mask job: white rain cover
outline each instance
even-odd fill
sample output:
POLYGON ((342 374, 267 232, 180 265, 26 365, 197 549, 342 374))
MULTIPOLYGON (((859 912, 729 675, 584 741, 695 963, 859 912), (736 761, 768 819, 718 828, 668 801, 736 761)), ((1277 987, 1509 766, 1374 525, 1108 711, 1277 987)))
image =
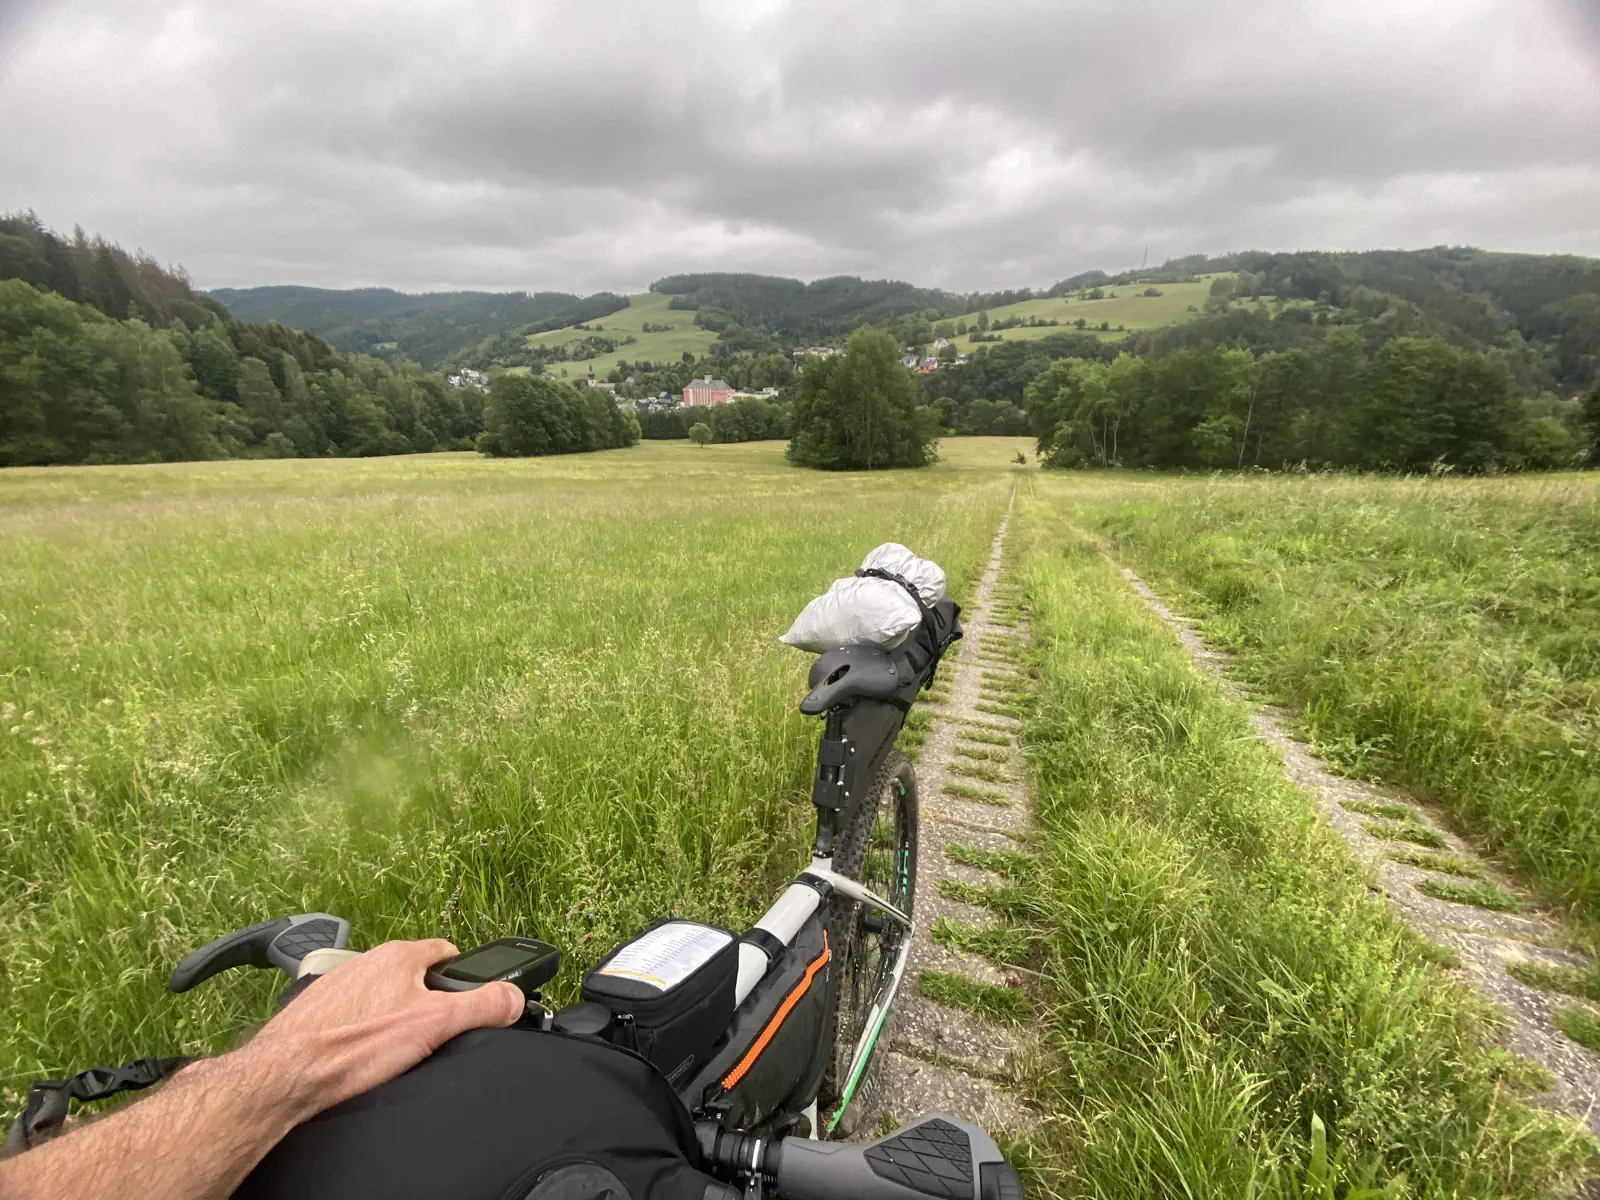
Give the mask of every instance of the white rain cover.
POLYGON ((917 588, 924 604, 932 606, 946 596, 946 580, 944 572, 936 563, 919 557, 906 547, 896 543, 886 543, 872 550, 862 562, 862 569, 882 569, 899 575, 917 588))
POLYGON ((850 577, 836 580, 828 592, 809 603, 780 642, 807 651, 818 653, 852 644, 871 644, 887 649, 899 644, 921 621, 921 611, 907 591, 896 582, 875 578, 850 577))

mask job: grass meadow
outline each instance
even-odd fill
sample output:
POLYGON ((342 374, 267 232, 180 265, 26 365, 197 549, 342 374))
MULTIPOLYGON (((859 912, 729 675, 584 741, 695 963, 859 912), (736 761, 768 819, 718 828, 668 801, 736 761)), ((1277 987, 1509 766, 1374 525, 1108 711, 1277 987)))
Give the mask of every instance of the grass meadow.
POLYGON ((812 816, 807 797, 817 726, 796 713, 809 658, 775 642, 799 608, 877 542, 897 539, 942 562, 958 599, 970 596, 1014 493, 1008 561, 1033 629, 1022 713, 1038 822, 1036 854, 984 857, 1014 879, 992 897, 1006 923, 973 943, 1030 973, 998 1015, 1042 1029, 1045 1055, 1026 1081, 1042 1120, 1022 1147, 1032 1194, 1053 1197, 1331 1196, 1557 1197, 1597 1158, 1588 1137, 1523 1103, 1540 1070, 1494 1049, 1495 1018, 1436 950, 1407 931, 1214 682, 1202 676, 1099 552, 1105 544, 1207 620, 1266 683, 1299 638, 1308 726, 1359 766, 1455 786, 1437 770, 1452 722, 1465 722, 1487 779, 1505 762, 1539 764, 1545 786, 1567 778, 1559 761, 1524 753, 1513 711, 1578 730, 1593 693, 1509 689, 1511 665, 1578 625, 1576 589, 1592 570, 1593 492, 1573 480, 1420 483, 1287 479, 1233 483, 1017 470, 1018 439, 949 439, 933 469, 868 475, 809 473, 785 465, 780 442, 694 448, 680 442, 536 461, 468 456, 7 471, 0 475, 0 921, 0 1068, 12 1107, 25 1080, 130 1056, 221 1048, 271 1011, 272 979, 227 976, 177 999, 162 990, 175 959, 218 932, 274 914, 321 908, 351 917, 361 943, 441 932, 466 945, 505 932, 541 933, 569 952, 556 994, 571 996, 581 968, 648 919, 670 912, 744 924, 803 859, 812 816), (1430 679, 1469 697, 1407 718, 1430 759, 1369 721, 1371 689, 1419 697, 1430 679))
POLYGON ((1206 636, 1238 653, 1240 669, 1261 691, 1291 708, 1320 752, 1348 771, 1394 783, 1443 808, 1461 832, 1509 865, 1550 901, 1575 915, 1592 945, 1600 931, 1600 478, 1567 474, 1483 480, 1313 477, 1152 481, 1132 476, 1085 483, 1075 510, 1084 526, 1107 539, 1116 555, 1185 609, 1204 618, 1206 636))
POLYGON ((1492 1048, 1493 1013, 1371 891, 1340 839, 1315 818, 1308 797, 1286 782, 1274 752, 1251 736, 1246 713, 1197 668, 1079 527, 1101 502, 1086 479, 1029 473, 1018 497, 1013 554, 1031 609, 1033 688, 1027 734, 1039 830, 1037 861, 1013 866, 1010 935, 990 937, 1034 973, 1046 1054, 1031 1086, 1047 1114, 1034 1164, 1051 1194, 1094 1197, 1313 1196, 1391 1195, 1477 1197, 1562 1195, 1595 1155, 1593 1144, 1569 1125, 1516 1099, 1541 1072, 1492 1048), (1318 1158, 1319 1126, 1329 1151, 1318 1158))
POLYGON ((698 449, 683 443, 541 460, 483 460, 471 455, 8 471, 0 475, 0 976, 0 1069, 12 1103, 23 1081, 139 1054, 219 1048, 269 1011, 269 978, 221 978, 180 999, 164 994, 164 978, 184 951, 236 926, 281 913, 322 909, 350 917, 362 942, 443 933, 466 945, 506 932, 540 933, 569 950, 562 993, 574 991, 579 967, 652 917, 670 912, 740 923, 758 914, 808 846, 814 725, 796 712, 810 658, 775 642, 802 606, 880 541, 902 539, 945 564, 958 597, 974 587, 1011 488, 1015 439, 951 442, 944 462, 924 472, 824 476, 787 467, 780 442, 698 449))

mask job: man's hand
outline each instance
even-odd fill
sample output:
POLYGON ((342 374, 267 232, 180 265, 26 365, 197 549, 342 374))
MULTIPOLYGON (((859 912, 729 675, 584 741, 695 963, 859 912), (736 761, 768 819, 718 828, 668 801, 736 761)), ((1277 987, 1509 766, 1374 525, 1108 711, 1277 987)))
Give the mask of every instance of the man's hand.
POLYGON ((511 1026, 523 1012, 524 998, 514 984, 496 983, 462 993, 431 992, 422 983, 431 964, 457 953, 449 941, 389 942, 343 963, 310 985, 240 1050, 187 1067, 148 1098, 0 1165, 0 1195, 40 1200, 97 1195, 135 1195, 147 1200, 183 1200, 227 1196, 287 1132, 316 1113, 401 1074, 458 1034, 474 1028, 511 1026))
POLYGON ((440 940, 386 943, 345 962, 314 982, 261 1029, 254 1039, 237 1053, 296 1080, 299 1101, 308 1107, 300 1121, 406 1071, 456 1035, 474 1028, 511 1026, 523 1013, 525 1001, 521 991, 510 983, 494 983, 466 992, 437 992, 426 989, 422 978, 430 966, 457 953, 451 942, 440 940))

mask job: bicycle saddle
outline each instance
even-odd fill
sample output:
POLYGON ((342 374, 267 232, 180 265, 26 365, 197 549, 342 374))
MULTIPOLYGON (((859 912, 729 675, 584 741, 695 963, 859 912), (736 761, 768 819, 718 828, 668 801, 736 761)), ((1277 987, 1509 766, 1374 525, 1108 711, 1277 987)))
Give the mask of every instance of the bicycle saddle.
POLYGON ((913 680, 904 664, 898 664, 890 654, 875 646, 861 644, 847 646, 825 652, 813 663, 808 676, 810 691, 800 704, 800 711, 807 715, 819 715, 832 708, 861 699, 887 700, 913 680))

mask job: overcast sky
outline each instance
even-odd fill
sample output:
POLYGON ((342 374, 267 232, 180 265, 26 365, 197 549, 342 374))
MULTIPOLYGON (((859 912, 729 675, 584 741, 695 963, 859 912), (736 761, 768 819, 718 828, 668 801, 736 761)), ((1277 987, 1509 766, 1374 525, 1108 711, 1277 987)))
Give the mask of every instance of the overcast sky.
POLYGON ((1232 249, 1416 247, 1445 243, 1600 255, 1600 0, 1118 0, 1114 3, 676 2, 229 0, 190 5, 129 0, 0 0, 0 208, 33 207, 49 225, 84 228, 187 267, 202 287, 275 283, 632 291, 673 270, 743 269, 813 278, 846 272, 961 289, 1047 284, 1079 270, 1232 249))

